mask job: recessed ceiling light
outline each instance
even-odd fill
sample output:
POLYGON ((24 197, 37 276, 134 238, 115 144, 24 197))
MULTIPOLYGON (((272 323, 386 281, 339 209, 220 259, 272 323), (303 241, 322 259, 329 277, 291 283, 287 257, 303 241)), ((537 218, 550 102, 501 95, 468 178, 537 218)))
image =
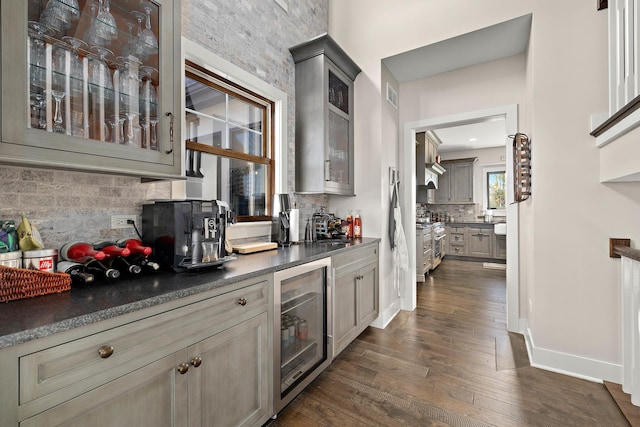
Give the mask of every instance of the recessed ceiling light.
POLYGON ((477 141, 477 138, 473 137, 468 139, 469 142, 473 142, 477 141))

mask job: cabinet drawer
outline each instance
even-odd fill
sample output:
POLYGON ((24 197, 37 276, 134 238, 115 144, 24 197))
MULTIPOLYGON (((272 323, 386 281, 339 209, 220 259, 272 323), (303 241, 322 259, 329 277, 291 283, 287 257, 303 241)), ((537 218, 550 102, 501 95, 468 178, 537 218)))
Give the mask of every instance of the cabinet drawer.
POLYGON ((352 250, 332 257, 332 264, 335 269, 340 269, 353 266, 358 268, 362 265, 366 265, 378 261, 378 244, 374 245, 370 245, 365 247, 352 250))
POLYGON ((463 246, 451 246, 450 249, 451 254, 454 255, 465 255, 465 247, 463 246))
POLYGON ((27 355, 19 359, 20 405, 25 404, 60 390, 65 391, 56 394, 48 404, 52 404, 59 400, 66 400, 150 363, 195 342, 201 334, 205 336, 244 320, 249 314, 268 309, 270 280, 266 279, 248 286, 179 308, 27 355))
POLYGON ((450 245, 464 245, 465 241, 465 235, 462 233, 456 233, 452 232, 450 236, 450 245))

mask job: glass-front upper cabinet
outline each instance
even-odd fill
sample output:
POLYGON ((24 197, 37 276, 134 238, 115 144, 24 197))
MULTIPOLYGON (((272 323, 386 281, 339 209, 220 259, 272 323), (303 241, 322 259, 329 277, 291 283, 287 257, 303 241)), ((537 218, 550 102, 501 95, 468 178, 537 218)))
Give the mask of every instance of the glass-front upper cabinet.
POLYGON ((296 193, 319 193, 341 195, 354 195, 354 181, 353 136, 354 132, 353 113, 353 83, 360 69, 334 41, 326 34, 301 44, 290 48, 296 67, 296 193))
POLYGON ((25 0, 2 2, 0 6, 2 30, 2 141, 0 145, 0 162, 119 173, 153 178, 178 177, 182 170, 180 138, 180 85, 175 83, 180 75, 180 0, 25 0))

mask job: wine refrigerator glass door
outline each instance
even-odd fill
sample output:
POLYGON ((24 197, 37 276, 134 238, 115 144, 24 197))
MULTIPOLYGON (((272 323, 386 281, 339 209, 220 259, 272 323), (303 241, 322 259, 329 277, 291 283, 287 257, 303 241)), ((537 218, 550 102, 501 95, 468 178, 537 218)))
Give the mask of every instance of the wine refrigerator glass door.
POLYGON ((275 396, 275 406, 278 411, 290 401, 323 370, 331 363, 328 351, 328 303, 329 299, 327 293, 331 268, 330 258, 328 258, 277 272, 275 276, 275 299, 276 305, 274 330, 276 353, 274 370, 275 396))

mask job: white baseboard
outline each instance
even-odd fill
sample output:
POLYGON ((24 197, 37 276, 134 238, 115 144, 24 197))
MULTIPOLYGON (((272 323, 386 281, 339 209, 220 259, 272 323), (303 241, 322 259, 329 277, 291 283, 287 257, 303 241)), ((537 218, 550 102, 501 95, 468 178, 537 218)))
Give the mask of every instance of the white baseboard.
POLYGON ((605 380, 620 384, 622 381, 622 366, 618 364, 583 357, 542 348, 536 347, 532 335, 531 330, 525 326, 526 333, 524 334, 531 366, 542 369, 562 374, 595 382, 601 383, 605 380))
POLYGON ((395 317, 400 311, 400 300, 396 299, 393 303, 378 316, 371 324, 371 326, 381 329, 384 329, 395 317))

